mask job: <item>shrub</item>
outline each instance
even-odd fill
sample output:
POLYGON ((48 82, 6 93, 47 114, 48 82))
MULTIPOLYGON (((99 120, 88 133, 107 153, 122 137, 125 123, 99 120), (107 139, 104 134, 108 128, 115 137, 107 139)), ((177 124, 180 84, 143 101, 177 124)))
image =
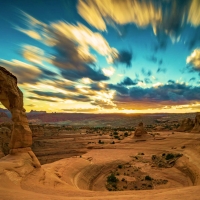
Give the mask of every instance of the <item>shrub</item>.
POLYGON ((116 183, 118 180, 113 173, 111 175, 107 177, 107 182, 110 183, 116 183))
POLYGON ((152 155, 152 160, 155 160, 156 159, 156 155, 152 155))
POLYGON ((116 131, 112 134, 117 135, 118 135, 118 132, 116 131))
POLYGON ((125 132, 124 135, 124 137, 128 137, 128 132, 125 132))
POLYGON ((122 169, 122 165, 121 164, 117 166, 119 167, 117 168, 122 169))
POLYGON ((174 158, 174 155, 170 153, 166 155, 166 160, 169 160, 174 158))
POLYGON ((152 178, 148 175, 146 177, 145 175, 145 180, 146 180, 150 181, 154 179, 152 178))
POLYGON ((100 140, 97 142, 100 144, 104 144, 104 142, 100 140))

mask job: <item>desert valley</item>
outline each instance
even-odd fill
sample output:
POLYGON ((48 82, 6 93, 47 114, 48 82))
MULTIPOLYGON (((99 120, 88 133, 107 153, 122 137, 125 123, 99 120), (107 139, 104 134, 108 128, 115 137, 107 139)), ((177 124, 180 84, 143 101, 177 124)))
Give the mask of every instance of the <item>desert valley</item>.
POLYGON ((12 124, 6 113, 7 111, 2 109, 1 115, 0 134, 1 143, 0 162, 0 196, 1 200, 20 199, 125 199, 167 199, 191 199, 198 199, 200 192, 200 162, 199 158, 200 154, 200 113, 178 114, 118 115, 97 116, 82 114, 75 114, 71 116, 72 125, 66 124, 61 119, 61 123, 52 120, 56 114, 58 119, 61 114, 34 113, 34 116, 28 113, 29 123, 23 109, 23 100, 20 92, 17 88, 15 77, 2 67, 0 68, 1 92, 0 101, 9 109, 12 114, 12 124), (83 125, 81 118, 93 122, 96 126, 83 125), (100 119, 108 122, 105 126, 101 125, 105 123, 96 124, 100 119), (124 126, 117 126, 124 121, 124 126))

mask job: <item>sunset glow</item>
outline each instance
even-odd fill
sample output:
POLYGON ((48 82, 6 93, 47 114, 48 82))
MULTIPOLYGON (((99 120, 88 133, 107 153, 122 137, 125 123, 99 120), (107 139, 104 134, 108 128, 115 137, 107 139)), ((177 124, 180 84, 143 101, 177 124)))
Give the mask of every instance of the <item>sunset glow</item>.
POLYGON ((52 112, 120 113, 171 113, 199 112, 200 107, 200 17, 199 13, 200 7, 200 1, 196 0, 180 1, 166 0, 155 1, 145 0, 141 1, 133 0, 69 0, 59 1, 53 0, 49 1, 41 0, 40 3, 20 0, 16 1, 5 1, 0 4, 0 25, 2 34, 0 40, 0 66, 4 67, 15 75, 18 79, 18 84, 24 95, 25 109, 28 111, 32 110, 52 112))

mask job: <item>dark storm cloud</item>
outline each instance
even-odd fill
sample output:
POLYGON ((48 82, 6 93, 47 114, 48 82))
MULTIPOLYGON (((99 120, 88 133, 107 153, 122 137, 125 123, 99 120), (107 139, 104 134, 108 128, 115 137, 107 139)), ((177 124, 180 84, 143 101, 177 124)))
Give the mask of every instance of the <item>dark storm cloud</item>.
POLYGON ((40 96, 47 97, 55 97, 61 99, 66 99, 64 100, 68 99, 77 101, 86 102, 90 101, 90 98, 86 96, 81 94, 77 95, 70 95, 57 92, 58 93, 54 92, 49 92, 39 91, 33 90, 35 91, 29 91, 40 96))
POLYGON ((107 87, 108 88, 112 90, 116 90, 118 94, 119 93, 123 95, 128 95, 129 90, 127 90, 129 89, 119 84, 115 85, 116 84, 108 84, 107 87))
POLYGON ((136 87, 132 87, 129 91, 130 96, 132 100, 151 101, 157 101, 155 102, 164 101, 185 101, 196 100, 200 100, 200 87, 193 87, 185 85, 186 84, 170 83, 172 84, 157 86, 159 87, 146 88, 136 87))
POLYGON ((122 85, 128 86, 133 85, 135 85, 139 82, 137 80, 133 80, 128 77, 123 78, 125 79, 119 84, 122 85))
POLYGON ((65 78, 69 80, 76 81, 79 79, 86 77, 91 79, 95 81, 109 80, 109 77, 105 76, 101 71, 100 69, 94 69, 95 67, 94 62, 89 56, 84 58, 79 56, 77 49, 77 48, 73 42, 66 38, 62 38, 62 36, 57 36, 59 43, 58 42, 55 48, 57 52, 57 53, 53 62, 56 66, 60 68, 61 75, 65 78), (90 64, 91 65, 93 66, 91 68, 90 64))
POLYGON ((74 96, 76 95, 72 96, 68 96, 69 99, 82 102, 86 102, 90 101, 90 98, 88 96, 80 94, 81 95, 78 95, 74 96))
POLYGON ((97 91, 101 91, 103 88, 97 83, 92 83, 89 85, 91 90, 97 91))
POLYGON ((57 102, 59 101, 49 99, 41 98, 29 96, 30 97, 26 97, 29 99, 34 100, 44 101, 51 102, 57 102))
POLYGON ((43 73, 45 75, 51 77, 59 75, 58 74, 54 72, 47 69, 45 69, 40 67, 40 69, 43 73))
POLYGON ((31 92, 40 96, 49 97, 54 97, 62 99, 64 99, 68 96, 67 95, 62 93, 56 92, 58 93, 54 92, 52 92, 38 91, 35 90, 31 91, 31 92))
POLYGON ((63 77, 70 80, 75 81, 82 78, 87 77, 95 81, 108 80, 109 78, 102 73, 99 69, 94 69, 95 67, 93 58, 89 55, 85 56, 86 55, 82 56, 78 53, 77 47, 74 42, 73 42, 60 33, 57 33, 53 32, 53 34, 56 40, 57 41, 55 47, 54 45, 54 49, 56 52, 55 56, 54 54, 54 59, 52 59, 52 63, 60 69, 60 72, 63 77))
POLYGON ((61 71, 61 75, 65 78, 69 80, 75 81, 82 78, 87 78, 85 77, 92 79, 94 81, 110 80, 109 79, 107 76, 103 75, 101 71, 100 70, 96 71, 91 68, 90 66, 86 65, 81 65, 85 68, 83 70, 79 70, 69 69, 71 70, 63 69, 61 71))
POLYGON ((133 53, 130 51, 125 50, 121 50, 118 54, 118 57, 115 58, 114 63, 117 63, 115 64, 120 63, 124 64, 128 67, 131 67, 131 61, 133 57, 133 53))

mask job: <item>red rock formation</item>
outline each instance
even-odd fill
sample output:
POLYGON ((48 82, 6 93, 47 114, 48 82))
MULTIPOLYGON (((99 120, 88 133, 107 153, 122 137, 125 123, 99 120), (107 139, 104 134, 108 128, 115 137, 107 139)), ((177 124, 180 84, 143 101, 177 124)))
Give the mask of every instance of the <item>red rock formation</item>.
POLYGON ((193 129, 192 128, 191 132, 195 132, 200 133, 200 113, 197 113, 195 119, 195 121, 193 129))
MULTIPOLYGON (((19 152, 28 152, 32 158, 34 153, 31 151, 32 139, 32 133, 29 127, 29 124, 26 115, 25 110, 23 107, 23 94, 20 90, 17 85, 17 78, 4 68, 0 66, 0 102, 11 112, 12 116, 12 120, 13 124, 11 138, 9 146, 10 146, 10 154, 16 153, 19 152)), ((39 168, 40 164, 36 157, 34 157, 33 161, 38 161, 34 164, 39 168)))
POLYGON ((144 129, 143 124, 141 121, 138 125, 138 126, 135 131, 134 136, 136 137, 140 137, 147 134, 147 131, 144 129))
POLYGON ((194 125, 194 123, 192 119, 188 118, 184 119, 183 119, 180 125, 177 129, 177 131, 183 132, 186 131, 191 131, 193 129, 194 125))

